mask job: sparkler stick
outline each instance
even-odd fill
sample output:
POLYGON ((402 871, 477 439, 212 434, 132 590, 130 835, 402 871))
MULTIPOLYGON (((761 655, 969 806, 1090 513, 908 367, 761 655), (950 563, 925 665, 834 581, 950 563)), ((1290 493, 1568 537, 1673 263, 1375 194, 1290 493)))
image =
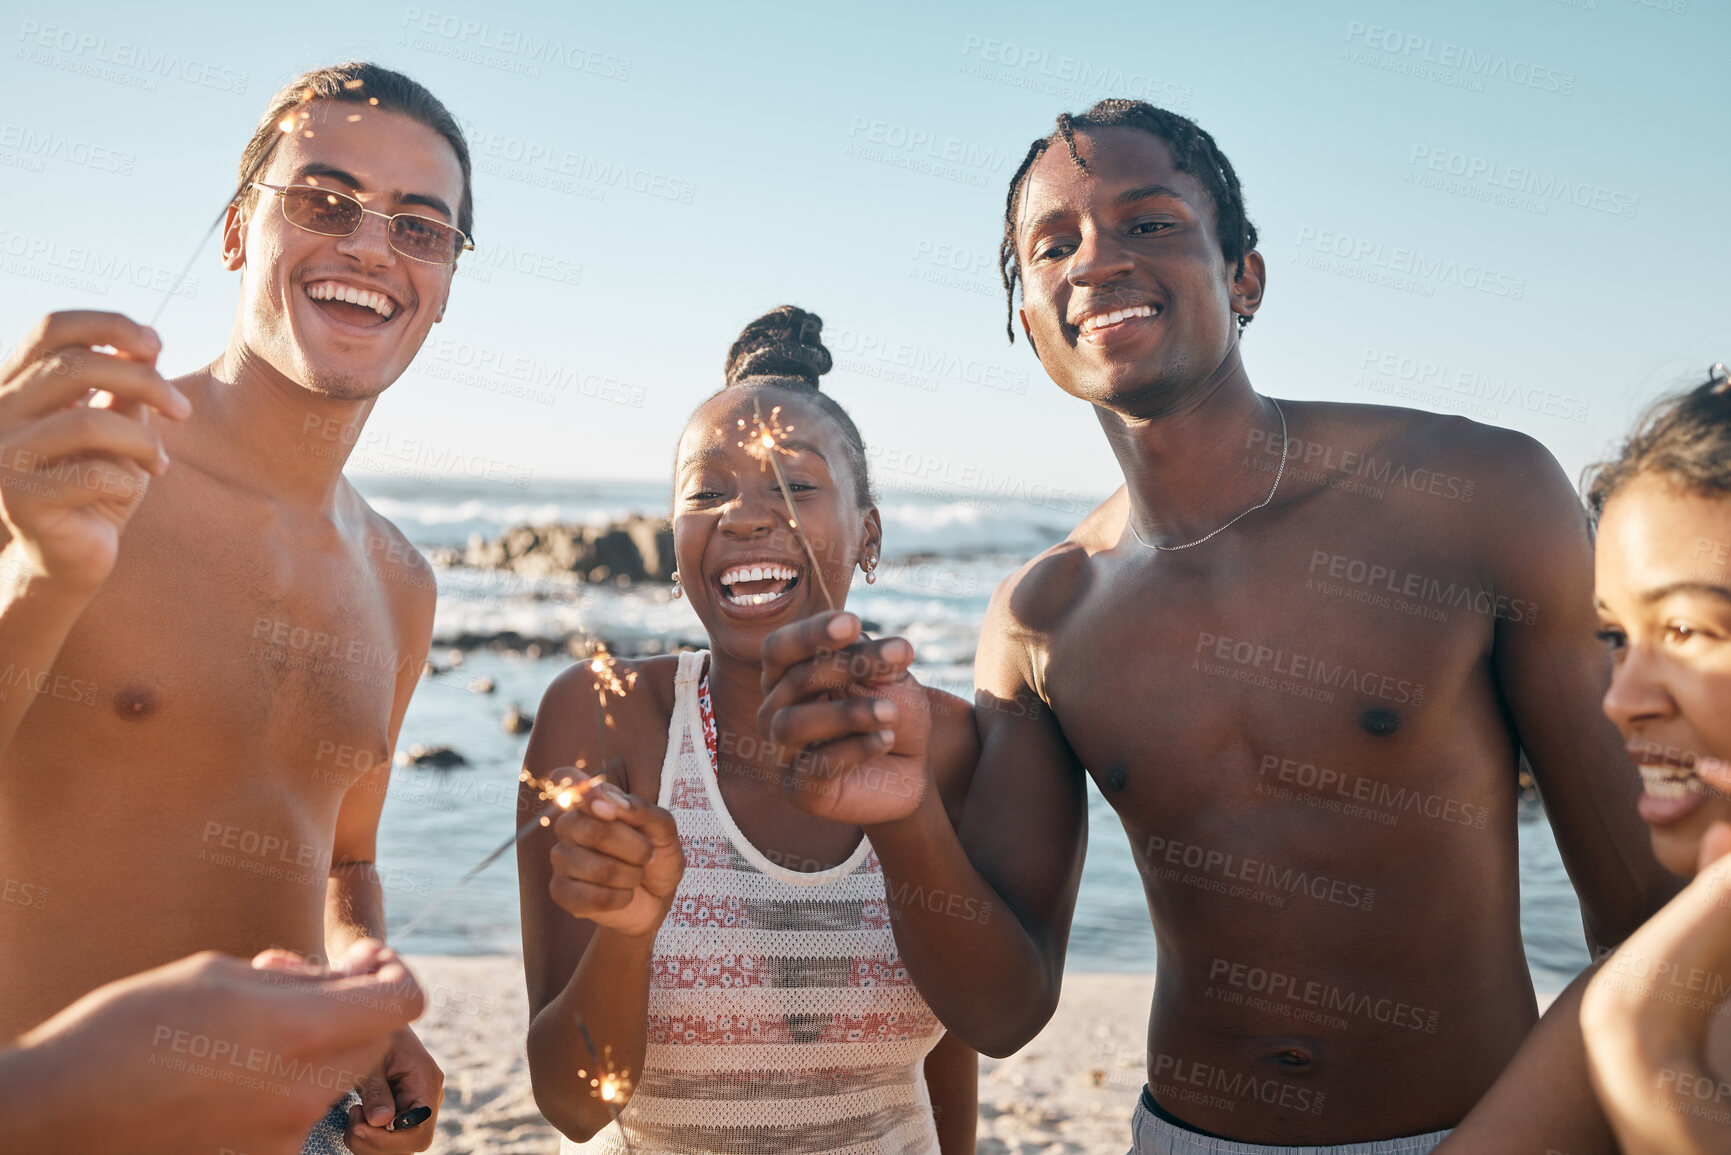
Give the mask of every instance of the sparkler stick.
MULTIPOLYGON (((251 179, 243 179, 194 248, 178 276, 171 281, 149 322, 150 327, 154 328, 160 320, 174 294, 184 282, 205 246, 224 222, 229 208, 247 191, 251 179)), ((311 115, 304 107, 316 94, 309 88, 303 92, 300 110, 286 114, 278 124, 279 134, 273 137, 260 158, 255 171, 262 172, 280 141, 286 136, 293 133, 311 115)), ((351 86, 358 86, 360 82, 354 81, 351 86)))
MULTIPOLYGON (((553 811, 566 810, 606 780, 604 772, 576 783, 558 783, 535 776, 526 768, 520 771, 519 780, 535 787, 540 797, 550 801, 538 813, 420 911, 406 926, 392 937, 397 944, 410 935, 455 893, 505 852, 541 826, 550 825, 553 811)), ((605 1103, 627 1153, 635 1150, 620 1123, 619 1099, 630 1090, 630 1079, 626 1074, 613 1070, 611 1064, 598 1049, 582 1015, 574 1010, 573 1017, 595 1073, 580 1069, 579 1077, 587 1079, 595 1094, 605 1103)), ((633 670, 621 676, 604 645, 598 647, 589 665, 596 678, 597 738, 602 768, 607 764, 605 727, 612 721, 606 710, 608 694, 623 698, 637 678, 633 670)), ((574 768, 581 769, 585 763, 580 759, 574 768)))
MULTIPOLYGON (((793 456, 793 451, 781 446, 780 441, 793 432, 793 427, 780 425, 777 419, 781 406, 773 407, 768 421, 762 414, 760 401, 754 397, 754 428, 747 439, 737 443, 760 461, 760 469, 765 463, 773 469, 789 515, 789 523, 811 562, 812 574, 830 611, 837 608, 824 580, 812 545, 799 518, 787 481, 778 460, 778 455, 793 456)), ((738 428, 746 429, 745 419, 738 419, 738 428)))
POLYGON ((471 881, 507 851, 539 827, 551 823, 550 815, 557 810, 565 810, 605 780, 605 775, 597 775, 580 782, 554 785, 550 780, 535 778, 525 768, 520 775, 520 780, 536 785, 542 798, 551 800, 539 812, 456 881, 436 896, 402 928, 392 936, 393 943, 400 943, 426 922, 428 918, 448 901, 453 894, 471 881))

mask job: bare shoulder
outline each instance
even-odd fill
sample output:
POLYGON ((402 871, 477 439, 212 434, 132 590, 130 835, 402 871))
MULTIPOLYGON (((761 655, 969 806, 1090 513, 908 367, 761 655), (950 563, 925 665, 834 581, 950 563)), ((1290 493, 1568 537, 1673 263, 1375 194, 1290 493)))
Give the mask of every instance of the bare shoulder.
POLYGON ((1294 435, 1292 466, 1300 479, 1336 487, 1349 484, 1383 499, 1380 505, 1405 525, 1423 526, 1478 554, 1493 573, 1531 570, 1590 549, 1585 509, 1573 484, 1549 450, 1535 438, 1521 432, 1460 417, 1398 407, 1297 402, 1288 405, 1303 435, 1294 435))
POLYGON ((1122 489, 1089 514, 1064 540, 1035 556, 1000 582, 986 610, 976 664, 976 677, 987 676, 977 684, 983 690, 1011 689, 1014 680, 1035 688, 1048 640, 1057 633, 1093 587, 1097 576, 1096 555, 1113 548, 1127 517, 1127 502, 1122 489))
POLYGON ((1115 516, 1119 532, 1125 523, 1127 504, 1121 490, 1091 513, 1062 541, 1035 556, 1004 579, 995 591, 987 612, 987 627, 1010 635, 1045 634, 1052 632, 1092 585, 1095 575, 1095 555, 1113 547, 1117 535, 1110 528, 1115 516))
POLYGON ((1482 496, 1501 498, 1509 487, 1536 483, 1553 492, 1559 481, 1568 493, 1574 492, 1554 457, 1539 440, 1518 431, 1451 415, 1400 407, 1319 402, 1286 402, 1290 414, 1303 420, 1304 437, 1294 433, 1291 465, 1301 468, 1348 469, 1373 482, 1453 498, 1465 505, 1482 496))
POLYGON ((541 703, 542 709, 572 710, 580 704, 591 719, 600 691, 606 690, 608 698, 607 708, 617 719, 636 718, 641 710, 657 713, 665 720, 671 713, 679 657, 676 653, 637 659, 611 658, 599 667, 591 660, 578 661, 559 673, 544 692, 541 703))
POLYGON ((609 754, 625 756, 627 782, 620 784, 629 791, 641 793, 640 787, 655 785, 640 768, 635 782, 630 780, 631 766, 642 760, 631 757, 641 739, 660 741, 672 714, 678 655, 663 655, 641 659, 613 659, 599 671, 592 661, 579 661, 557 675, 544 692, 537 710, 532 740, 533 762, 540 762, 542 768, 569 764, 597 750, 597 725, 606 723, 609 737, 617 736, 609 754))
POLYGON ((432 566, 398 526, 372 508, 358 492, 353 492, 353 499, 359 510, 360 539, 356 543, 368 569, 379 579, 393 602, 405 597, 412 603, 424 602, 430 604, 436 601, 437 584, 432 566))

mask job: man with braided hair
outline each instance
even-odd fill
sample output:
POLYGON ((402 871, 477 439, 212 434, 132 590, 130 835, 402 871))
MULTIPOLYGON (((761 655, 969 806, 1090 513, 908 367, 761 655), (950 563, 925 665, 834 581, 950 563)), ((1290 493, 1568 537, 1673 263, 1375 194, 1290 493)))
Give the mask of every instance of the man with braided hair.
MULTIPOLYGON (((957 836, 930 791, 902 817, 867 828, 894 892, 910 883, 1013 913, 982 923, 911 905, 893 911, 901 954, 932 1009, 971 1047, 1002 1056, 1029 1042, 1055 1010, 1084 853, 1088 778, 1118 813, 1141 873, 1159 947, 1143 1091, 1133 1124, 1137 1152, 1428 1152, 1494 1082, 1538 1017, 1520 934, 1516 776, 1523 753, 1539 785, 1594 945, 1618 943, 1670 893, 1635 819, 1636 775, 1599 707, 1610 663, 1594 639, 1590 533, 1577 496, 1550 454, 1527 436, 1453 417, 1389 407, 1276 400, 1254 391, 1239 348, 1269 282, 1234 170, 1207 133, 1185 118, 1137 101, 1104 101, 1032 144, 1009 189, 1002 255, 1011 314, 1060 389, 1091 404, 1127 483, 1062 541, 1006 578, 989 607, 976 662, 976 715, 984 745, 957 836)), ((766 641, 765 679, 779 682, 760 716, 777 741, 819 750, 804 797, 835 817, 871 812, 869 776, 848 769, 924 758, 916 697, 900 691, 913 648, 898 638, 859 643, 856 619, 820 615, 766 641), (852 703, 859 692, 892 696, 900 710, 891 736, 852 703), (847 664, 823 651, 852 643, 847 664)), ((1583 1116, 1579 1134, 1530 1136, 1529 1151, 1603 1149, 1603 1124, 1583 1116)))

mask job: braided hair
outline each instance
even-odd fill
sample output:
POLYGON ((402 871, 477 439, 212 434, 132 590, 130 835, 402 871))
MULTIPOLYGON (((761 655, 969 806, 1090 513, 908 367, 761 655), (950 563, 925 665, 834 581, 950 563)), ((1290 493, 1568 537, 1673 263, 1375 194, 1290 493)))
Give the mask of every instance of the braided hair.
MULTIPOLYGON (((1011 181, 1008 191, 1000 253, 1000 270, 1007 297, 1006 331, 1012 344, 1015 339, 1015 297, 1021 274, 1015 231, 1028 172, 1055 142, 1063 142, 1073 163, 1085 172, 1087 165, 1076 149, 1075 132, 1112 127, 1138 128, 1167 143, 1178 170, 1198 179, 1214 202, 1217 233, 1224 258, 1235 267, 1234 277, 1243 275, 1246 255, 1256 247, 1258 232, 1246 215, 1241 188, 1231 163, 1219 150, 1211 135, 1187 118, 1141 101, 1120 99, 1101 100, 1079 116, 1059 114, 1054 133, 1033 142, 1011 181)), ((1237 318, 1240 332, 1253 318, 1241 313, 1237 318)))
POLYGON ((1723 362, 1712 367, 1706 382, 1688 392, 1661 399, 1646 413, 1615 459, 1592 466, 1588 471, 1586 498, 1589 514, 1596 525, 1612 495, 1640 476, 1653 473, 1690 492, 1710 497, 1731 496, 1731 376, 1723 362))
POLYGON ((857 501, 862 510, 875 504, 863 439, 851 418, 835 399, 820 390, 819 379, 834 366, 831 354, 821 341, 822 318, 795 306, 782 305, 747 324, 729 350, 726 361, 724 389, 770 385, 803 396, 832 419, 842 433, 848 464, 854 475, 857 501))

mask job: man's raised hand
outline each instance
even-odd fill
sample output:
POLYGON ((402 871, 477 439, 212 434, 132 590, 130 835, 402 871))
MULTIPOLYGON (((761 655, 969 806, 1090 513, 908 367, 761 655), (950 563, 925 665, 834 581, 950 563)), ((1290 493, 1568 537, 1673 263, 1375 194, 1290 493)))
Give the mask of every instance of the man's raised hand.
POLYGON ((794 753, 791 797, 803 810, 840 822, 868 826, 908 817, 917 808, 929 781, 927 752, 931 709, 924 688, 907 672, 914 659, 914 648, 902 638, 865 640, 857 615, 829 611, 781 628, 765 639, 762 650, 765 699, 757 717, 760 733, 779 748, 794 753))
POLYGON ((154 331, 116 313, 75 311, 49 314, 0 367, 0 522, 11 539, 4 551, 52 583, 70 590, 93 590, 107 578, 117 558, 119 535, 141 500, 150 476, 161 474, 169 463, 159 436, 148 427, 150 411, 179 420, 190 414, 190 402, 154 370, 161 343, 154 331))

